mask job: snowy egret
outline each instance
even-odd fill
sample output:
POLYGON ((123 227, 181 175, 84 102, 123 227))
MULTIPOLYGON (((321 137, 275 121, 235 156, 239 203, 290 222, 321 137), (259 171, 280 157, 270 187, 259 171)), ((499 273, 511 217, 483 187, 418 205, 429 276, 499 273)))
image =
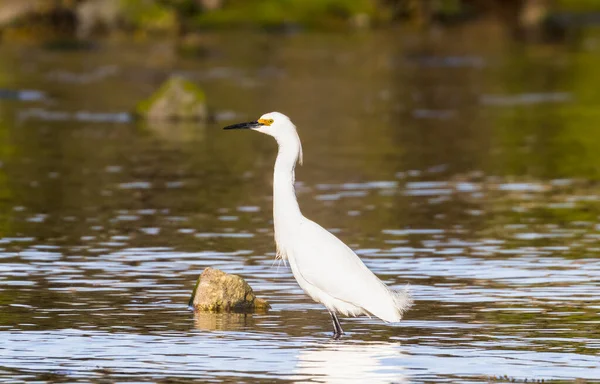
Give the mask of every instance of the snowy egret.
POLYGON ((296 162, 302 164, 302 149, 300 140, 295 126, 288 117, 278 112, 272 112, 264 115, 255 121, 227 126, 223 129, 251 129, 274 137, 278 144, 278 154, 275 162, 273 188, 273 210, 275 239, 278 258, 288 261, 293 274, 301 288, 314 300, 324 305, 330 313, 334 329, 334 338, 339 338, 343 333, 337 314, 356 316, 364 314, 376 316, 386 322, 399 322, 403 314, 413 303, 407 290, 396 291, 389 288, 370 271, 356 254, 345 244, 335 236, 316 223, 304 217, 301 212, 296 198, 294 186, 296 162))

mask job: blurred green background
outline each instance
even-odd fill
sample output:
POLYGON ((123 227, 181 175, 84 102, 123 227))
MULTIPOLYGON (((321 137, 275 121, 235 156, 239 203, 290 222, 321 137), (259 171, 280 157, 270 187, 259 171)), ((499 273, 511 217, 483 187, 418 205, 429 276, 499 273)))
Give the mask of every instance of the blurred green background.
POLYGON ((343 30, 349 28, 382 28, 400 24, 410 24, 420 26, 429 26, 435 23, 450 24, 470 22, 475 19, 494 18, 506 24, 513 32, 530 33, 539 28, 560 30, 570 23, 590 22, 600 5, 594 0, 3 0, 0 6, 0 27, 6 41, 26 37, 49 38, 49 32, 66 38, 76 34, 81 38, 100 33, 114 33, 118 31, 183 35, 208 29, 222 29, 243 28, 285 30, 343 30))
MULTIPOLYGON (((600 115, 598 107, 600 83, 600 3, 589 0, 204 0, 3 0, 0 5, 0 156, 0 195, 5 206, 33 204, 40 211, 61 210, 59 201, 80 209, 90 203, 131 205, 132 201, 105 197, 96 187, 99 172, 123 149, 141 156, 148 151, 150 173, 178 179, 165 161, 156 161, 144 140, 149 137, 162 144, 156 151, 184 157, 170 166, 188 169, 195 188, 184 191, 160 191, 175 201, 188 201, 182 210, 204 212, 219 206, 221 201, 244 198, 243 189, 259 188, 245 195, 268 192, 261 183, 230 190, 231 176, 252 172, 252 161, 270 165, 274 148, 262 138, 251 137, 252 147, 243 135, 220 136, 218 129, 228 123, 254 118, 267 111, 281 110, 295 121, 306 144, 306 183, 343 182, 366 178, 385 179, 399 172, 441 167, 445 170, 434 177, 446 180, 469 179, 472 172, 488 177, 545 182, 565 178, 592 194, 600 177, 600 115), (142 119, 136 112, 148 110, 155 91, 174 75, 186 80, 204 106, 198 119, 142 119), (45 181, 47 172, 70 176, 45 181), (79 172, 79 165, 90 162, 90 174, 79 172), (233 161, 227 160, 229 147, 236 151, 233 161), (114 142, 111 132, 128 137, 114 142), (30 190, 29 183, 43 184, 43 188, 30 190), (80 132, 97 132, 95 137, 80 132)), ((587 201, 578 209, 547 214, 593 218, 600 210, 596 202, 587 201)), ((520 220, 510 212, 490 215, 491 223, 520 220)), ((4 225, 30 227, 6 209, 4 225)), ((321 211, 308 203, 306 209, 319 215, 321 211)), ((390 218, 406 215, 399 207, 390 218)), ((64 223, 44 229, 61 231, 64 223)))

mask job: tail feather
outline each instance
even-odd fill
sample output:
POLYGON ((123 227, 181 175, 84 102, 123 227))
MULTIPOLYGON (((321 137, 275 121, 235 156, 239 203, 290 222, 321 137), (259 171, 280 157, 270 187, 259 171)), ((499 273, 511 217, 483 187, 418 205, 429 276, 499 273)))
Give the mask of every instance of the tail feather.
POLYGON ((407 285, 404 289, 400 290, 390 290, 392 295, 393 300, 398 313, 398 320, 400 320, 405 312, 411 307, 413 303, 413 299, 408 286, 407 285))
POLYGON ((387 287, 386 288, 392 302, 385 307, 385 309, 381 309, 377 311, 372 311, 373 314, 386 322, 398 322, 402 319, 403 315, 413 304, 413 300, 408 286, 400 290, 393 290, 387 287))

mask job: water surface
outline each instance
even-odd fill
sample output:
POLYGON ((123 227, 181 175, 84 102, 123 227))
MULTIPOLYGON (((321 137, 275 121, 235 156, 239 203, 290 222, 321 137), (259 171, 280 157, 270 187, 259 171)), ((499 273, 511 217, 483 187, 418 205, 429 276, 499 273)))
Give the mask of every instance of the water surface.
POLYGON ((102 43, 94 50, 66 52, 3 46, 0 57, 0 381, 73 382, 110 381, 163 382, 168 380, 338 382, 486 382, 506 376, 516 380, 599 379, 600 257, 600 170, 597 102, 599 37, 589 32, 570 45, 538 46, 511 41, 498 31, 460 29, 427 36, 391 31, 349 35, 208 35, 206 58, 177 59, 170 44, 102 43), (392 325, 370 318, 343 319, 346 338, 333 342, 328 314, 303 294, 286 266, 274 263, 271 205, 271 178, 276 146, 272 139, 250 132, 224 132, 222 125, 253 119, 270 110, 285 112, 296 122, 303 141, 305 164, 297 170, 297 193, 303 213, 340 236, 389 285, 400 288, 409 283, 416 303, 403 322, 392 325), (138 99, 149 94, 170 72, 185 75, 205 88, 216 121, 208 124, 144 124, 127 115, 138 99), (266 314, 192 314, 186 307, 197 276, 208 266, 243 276, 274 308, 266 314))

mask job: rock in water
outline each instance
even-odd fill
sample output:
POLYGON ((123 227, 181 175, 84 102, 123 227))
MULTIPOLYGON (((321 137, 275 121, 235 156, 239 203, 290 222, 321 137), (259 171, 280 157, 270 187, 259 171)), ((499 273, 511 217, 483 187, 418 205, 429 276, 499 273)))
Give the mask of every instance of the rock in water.
POLYGON ((206 311, 225 311, 244 312, 266 310, 271 306, 264 300, 256 297, 252 289, 244 279, 239 276, 226 273, 220 270, 214 269, 209 267, 204 270, 199 278, 193 293, 190 303, 195 310, 206 311))
POLYGON ((208 116, 205 94, 200 88, 191 82, 179 76, 173 76, 166 81, 154 94, 147 99, 140 102, 136 109, 138 115, 146 119, 153 120, 206 120, 208 116))

